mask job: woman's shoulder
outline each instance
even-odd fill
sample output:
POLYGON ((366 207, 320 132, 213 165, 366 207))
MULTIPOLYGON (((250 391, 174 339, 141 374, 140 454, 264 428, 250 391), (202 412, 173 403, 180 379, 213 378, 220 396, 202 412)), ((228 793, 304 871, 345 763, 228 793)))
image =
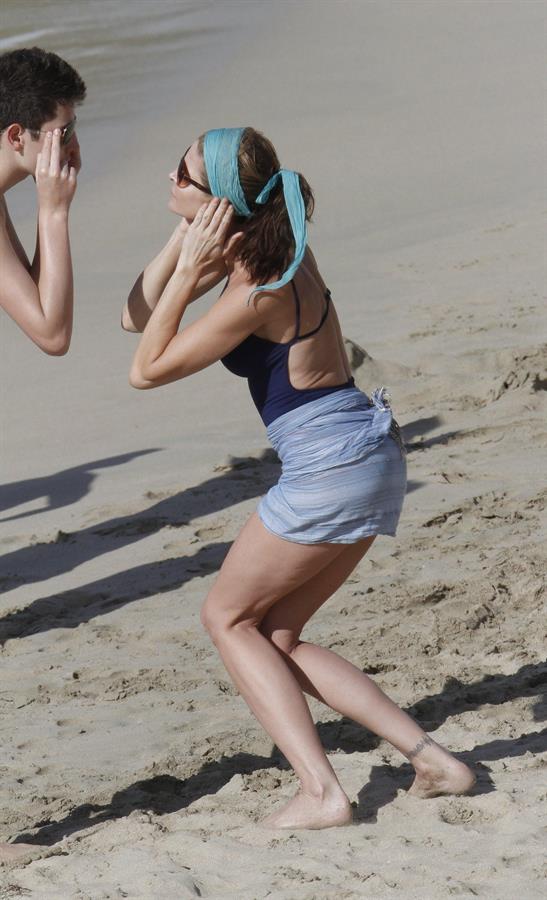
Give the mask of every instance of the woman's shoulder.
POLYGON ((242 302, 247 306, 264 316, 280 307, 286 305, 287 298, 291 292, 290 283, 279 290, 267 290, 257 291, 258 284, 250 278, 244 270, 235 269, 230 274, 217 303, 221 301, 225 304, 237 306, 242 302))
POLYGON ((316 258, 308 244, 301 266, 304 274, 315 283, 319 285, 320 289, 324 292, 327 286, 320 272, 316 258))
POLYGON ((275 290, 256 291, 257 283, 251 279, 243 266, 236 264, 231 272, 220 296, 217 301, 227 315, 231 314, 240 317, 244 308, 254 321, 256 330, 262 332, 265 325, 270 337, 269 327, 273 328, 272 334, 283 333, 292 330, 295 319, 295 293, 299 300, 305 300, 307 294, 323 296, 326 286, 320 274, 315 257, 308 246, 305 255, 293 282, 275 290))

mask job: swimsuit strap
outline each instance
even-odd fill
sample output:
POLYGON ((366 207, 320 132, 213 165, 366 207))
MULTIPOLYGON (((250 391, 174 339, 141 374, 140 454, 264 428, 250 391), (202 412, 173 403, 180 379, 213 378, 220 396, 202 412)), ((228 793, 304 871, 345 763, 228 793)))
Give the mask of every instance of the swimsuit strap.
POLYGON ((290 342, 290 344, 296 342, 299 338, 299 334, 301 322, 301 313, 299 296, 293 279, 290 283, 291 283, 295 305, 296 319, 296 323, 295 332, 293 337, 290 342))
POLYGON ((296 287, 293 280, 291 281, 297 312, 296 318, 297 324, 294 338, 291 343, 303 340, 313 335, 319 331, 328 317, 330 306, 331 294, 329 289, 326 289, 325 294, 325 308, 320 321, 317 327, 302 335, 299 334, 300 328, 300 303, 296 287))

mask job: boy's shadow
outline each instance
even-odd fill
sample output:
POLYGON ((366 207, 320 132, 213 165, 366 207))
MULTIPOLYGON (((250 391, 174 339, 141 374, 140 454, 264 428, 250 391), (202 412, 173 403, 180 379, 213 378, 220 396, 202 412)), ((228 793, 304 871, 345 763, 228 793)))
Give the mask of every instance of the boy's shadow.
POLYGON ((51 475, 33 478, 7 484, 0 486, 0 512, 44 498, 48 501, 42 508, 1 517, 0 522, 8 522, 67 506, 77 502, 88 493, 96 477, 95 470, 124 464, 138 457, 160 451, 159 447, 131 452, 97 460, 60 471, 51 475))

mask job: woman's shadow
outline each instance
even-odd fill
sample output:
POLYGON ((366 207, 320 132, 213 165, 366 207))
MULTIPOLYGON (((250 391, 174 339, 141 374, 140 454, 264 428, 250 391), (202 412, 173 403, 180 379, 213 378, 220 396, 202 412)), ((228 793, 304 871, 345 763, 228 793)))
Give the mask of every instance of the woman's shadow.
MULTIPOLYGON (((547 663, 523 665, 514 675, 487 675, 481 681, 466 685, 454 678, 448 678, 442 692, 422 699, 407 710, 428 731, 436 730, 451 716, 479 708, 484 704, 501 704, 522 697, 539 697, 534 706, 534 720, 543 722, 547 715, 547 663)), ((523 733, 518 738, 493 740, 454 755, 472 768, 478 778, 471 795, 485 794, 494 791, 495 787, 486 762, 520 756, 527 753, 540 754, 547 750, 547 728, 537 732, 523 733)), ((384 765, 372 767, 369 780, 359 793, 355 818, 369 822, 376 822, 379 810, 394 800, 399 790, 409 790, 415 774, 411 766, 405 763, 399 766, 384 765)), ((376 737, 368 733, 373 746, 379 742, 376 737)))
POLYGON ((0 570, 0 594, 23 584, 40 582, 73 570, 83 563, 136 542, 167 527, 180 527, 199 517, 214 513, 259 495, 278 478, 279 462, 274 452, 268 449, 255 457, 231 458, 226 465, 217 467, 217 474, 198 485, 188 487, 172 495, 160 499, 145 509, 128 516, 117 516, 74 532, 59 532, 54 540, 40 542, 19 548, 3 555, 0 570))
MULTIPOLYGON (((247 775, 272 768, 286 769, 289 765, 275 746, 269 757, 240 752, 204 762, 198 771, 184 779, 166 774, 139 781, 115 793, 107 804, 81 804, 62 819, 37 822, 33 832, 19 835, 16 841, 50 845, 73 833, 84 830, 98 823, 117 819, 139 810, 161 815, 182 810, 201 797, 215 794, 236 775, 247 775)), ((407 710, 428 730, 435 730, 450 717, 485 704, 501 703, 521 697, 541 695, 535 707, 535 719, 545 718, 547 687, 547 663, 525 665, 513 675, 490 675, 475 683, 466 684, 450 678, 441 692, 422 699, 407 710)), ((523 734, 519 738, 494 740, 455 755, 472 767, 479 777, 471 795, 488 794, 495 789, 486 762, 527 754, 542 754, 547 748, 547 728, 540 731, 523 734)), ((359 793, 354 815, 356 821, 376 822, 379 810, 394 800, 399 790, 409 788, 412 778, 412 769, 407 763, 400 766, 373 766, 368 783, 359 793)), ((321 723, 318 729, 324 748, 329 751, 357 752, 362 753, 375 748, 381 743, 379 738, 350 720, 342 718, 336 721, 321 723)))

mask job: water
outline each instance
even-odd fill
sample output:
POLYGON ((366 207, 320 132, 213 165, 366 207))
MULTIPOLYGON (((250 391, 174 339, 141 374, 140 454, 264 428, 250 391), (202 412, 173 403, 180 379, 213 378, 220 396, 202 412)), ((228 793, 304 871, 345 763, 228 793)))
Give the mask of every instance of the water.
MULTIPOLYGON (((270 5, 257 0, 93 0, 4 0, 0 21, 0 53, 20 47, 39 46, 59 54, 74 66, 86 82, 87 96, 84 106, 78 112, 78 133, 84 152, 86 182, 99 177, 107 161, 111 170, 113 161, 122 159, 143 128, 149 134, 167 111, 179 116, 186 100, 204 89, 205 83, 222 76, 223 64, 272 17, 270 5)), ((29 184, 13 193, 14 212, 24 217, 31 212, 34 195, 29 184)))
MULTIPOLYGON (((86 119, 91 121, 133 112, 146 94, 145 77, 159 78, 165 83, 180 70, 181 62, 190 64, 201 38, 209 39, 227 25, 221 21, 223 5, 213 2, 193 3, 188 0, 124 0, 77 0, 73 3, 60 0, 8 0, 2 15, 1 51, 23 46, 37 45, 60 54, 77 68, 88 83, 89 93, 86 109, 86 119), (106 91, 109 103, 104 103, 106 91), (220 28, 214 23, 220 20, 220 28)), ((161 105, 162 91, 155 91, 156 102, 161 105)))

